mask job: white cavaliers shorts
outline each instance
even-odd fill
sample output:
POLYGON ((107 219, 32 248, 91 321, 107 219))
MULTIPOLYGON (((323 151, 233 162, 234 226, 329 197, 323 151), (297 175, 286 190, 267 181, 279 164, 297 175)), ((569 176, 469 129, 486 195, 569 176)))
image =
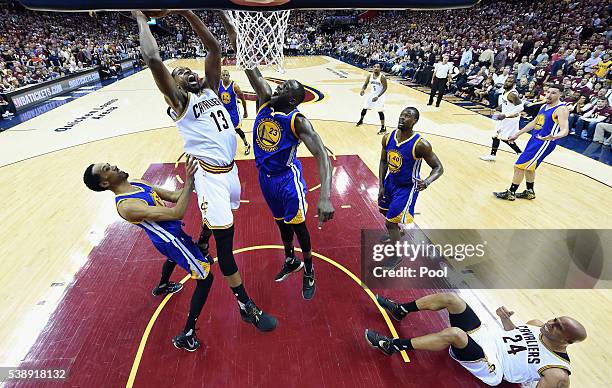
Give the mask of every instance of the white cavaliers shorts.
POLYGON ((382 112, 384 109, 384 101, 385 97, 384 95, 379 97, 377 101, 372 101, 375 96, 374 95, 370 95, 366 97, 364 105, 364 109, 370 110, 374 110, 378 112, 382 112))
POLYGON ((495 133, 494 131, 493 137, 497 137, 501 140, 507 140, 511 136, 515 134, 519 131, 520 120, 519 116, 515 118, 505 119, 496 122, 495 129, 495 133))
POLYGON ((223 172, 219 173, 207 171, 203 166, 201 160, 194 178, 194 183, 199 205, 202 215, 202 223, 212 229, 225 229, 230 228, 233 224, 233 210, 239 209, 241 188, 239 179, 237 166, 234 164, 229 172, 223 172))
POLYGON ((503 372, 502 367, 497 357, 497 349, 494 340, 494 334, 483 323, 479 328, 467 334, 482 348, 485 355, 484 359, 473 361, 461 361, 456 359, 450 347, 449 352, 451 357, 460 364, 473 375, 485 383, 490 386, 497 386, 503 381, 503 372))

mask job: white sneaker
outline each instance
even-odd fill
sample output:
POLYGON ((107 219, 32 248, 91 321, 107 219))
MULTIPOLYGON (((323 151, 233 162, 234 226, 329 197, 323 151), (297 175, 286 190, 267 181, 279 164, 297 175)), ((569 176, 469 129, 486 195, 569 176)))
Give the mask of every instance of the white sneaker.
POLYGON ((496 156, 494 155, 490 155, 490 154, 488 155, 484 155, 479 157, 481 160, 486 161, 496 161, 496 156))

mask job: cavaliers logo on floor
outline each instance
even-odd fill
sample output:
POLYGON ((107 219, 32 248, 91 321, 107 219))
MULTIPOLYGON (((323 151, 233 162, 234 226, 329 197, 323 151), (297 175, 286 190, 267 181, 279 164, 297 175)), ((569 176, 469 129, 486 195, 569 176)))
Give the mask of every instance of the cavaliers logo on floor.
MULTIPOLYGON (((307 85, 303 84, 305 91, 305 96, 304 103, 311 102, 318 102, 322 100, 326 96, 322 92, 315 88, 307 85)), ((252 101, 256 101, 256 94, 251 91, 244 91, 245 99, 252 101)), ((286 81, 285 80, 276 78, 269 77, 265 77, 266 80, 274 84, 279 85, 286 81)))

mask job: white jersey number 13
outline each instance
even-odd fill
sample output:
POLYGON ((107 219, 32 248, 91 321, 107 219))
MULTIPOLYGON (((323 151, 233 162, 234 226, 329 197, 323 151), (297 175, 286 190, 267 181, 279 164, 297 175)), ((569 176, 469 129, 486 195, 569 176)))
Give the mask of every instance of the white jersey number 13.
POLYGON ((227 120, 222 110, 219 110, 215 112, 214 111, 210 113, 211 118, 212 118, 217 126, 218 130, 221 131, 227 129, 229 129, 229 125, 227 120))

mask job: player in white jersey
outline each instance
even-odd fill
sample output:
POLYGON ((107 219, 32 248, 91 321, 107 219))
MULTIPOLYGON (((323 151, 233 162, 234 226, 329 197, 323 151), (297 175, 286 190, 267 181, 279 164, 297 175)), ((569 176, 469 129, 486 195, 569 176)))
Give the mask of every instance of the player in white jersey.
POLYGON ((502 112, 493 116, 493 119, 497 120, 493 137, 491 151, 489 155, 480 156, 480 159, 486 161, 495 161, 497 151, 501 141, 507 144, 519 155, 522 151, 514 142, 510 143, 507 139, 519 132, 520 115, 524 108, 524 104, 520 99, 518 93, 515 88, 515 80, 513 76, 508 76, 504 83, 504 93, 499 96, 498 111, 502 112))
POLYGON ((360 118, 356 125, 359 126, 363 124, 363 120, 368 110, 375 110, 378 112, 381 123, 381 128, 378 134, 386 134, 384 110, 384 95, 387 89, 387 81, 385 76, 381 72, 381 68, 379 64, 374 65, 372 74, 369 74, 361 90, 360 95, 364 96, 366 90, 369 84, 371 90, 370 94, 366 97, 363 109, 362 109, 360 118))
POLYGON ((138 21, 141 50, 144 59, 151 70, 156 84, 170 107, 168 112, 174 119, 184 142, 184 149, 186 153, 197 158, 199 162, 199 168, 194 177, 195 188, 202 214, 203 223, 202 230, 198 244, 204 255, 208 257, 208 240, 212 234, 215 238, 220 269, 237 299, 242 319, 253 324, 261 331, 272 331, 277 325, 276 318, 263 313, 248 296, 244 286, 233 255, 233 241, 234 231, 232 211, 239 207, 240 199, 240 184, 237 168, 234 161, 237 145, 233 122, 218 95, 221 73, 221 55, 220 44, 200 19, 192 11, 176 11, 185 17, 208 51, 205 61, 205 78, 201 80, 195 72, 185 67, 177 67, 170 73, 161 59, 158 46, 147 23, 148 19, 140 10, 132 12, 138 21))
POLYGON ((439 332, 408 339, 392 339, 367 329, 365 333, 367 342, 372 346, 389 355, 402 350, 417 350, 440 351, 448 349, 450 356, 476 377, 491 387, 498 385, 503 381, 514 383, 528 383, 538 381, 537 388, 569 387, 570 361, 565 349, 570 344, 580 342, 586 338, 586 330, 577 320, 566 316, 552 319, 544 323, 537 320, 532 320, 523 325, 515 326, 510 318, 514 313, 503 306, 496 310, 505 331, 488 327, 482 323, 471 307, 457 295, 450 293, 440 293, 423 297, 411 302, 400 304, 379 295, 376 296, 378 304, 385 309, 398 321, 404 318, 407 314, 418 311, 437 311, 446 309, 449 314, 450 327, 439 332))

